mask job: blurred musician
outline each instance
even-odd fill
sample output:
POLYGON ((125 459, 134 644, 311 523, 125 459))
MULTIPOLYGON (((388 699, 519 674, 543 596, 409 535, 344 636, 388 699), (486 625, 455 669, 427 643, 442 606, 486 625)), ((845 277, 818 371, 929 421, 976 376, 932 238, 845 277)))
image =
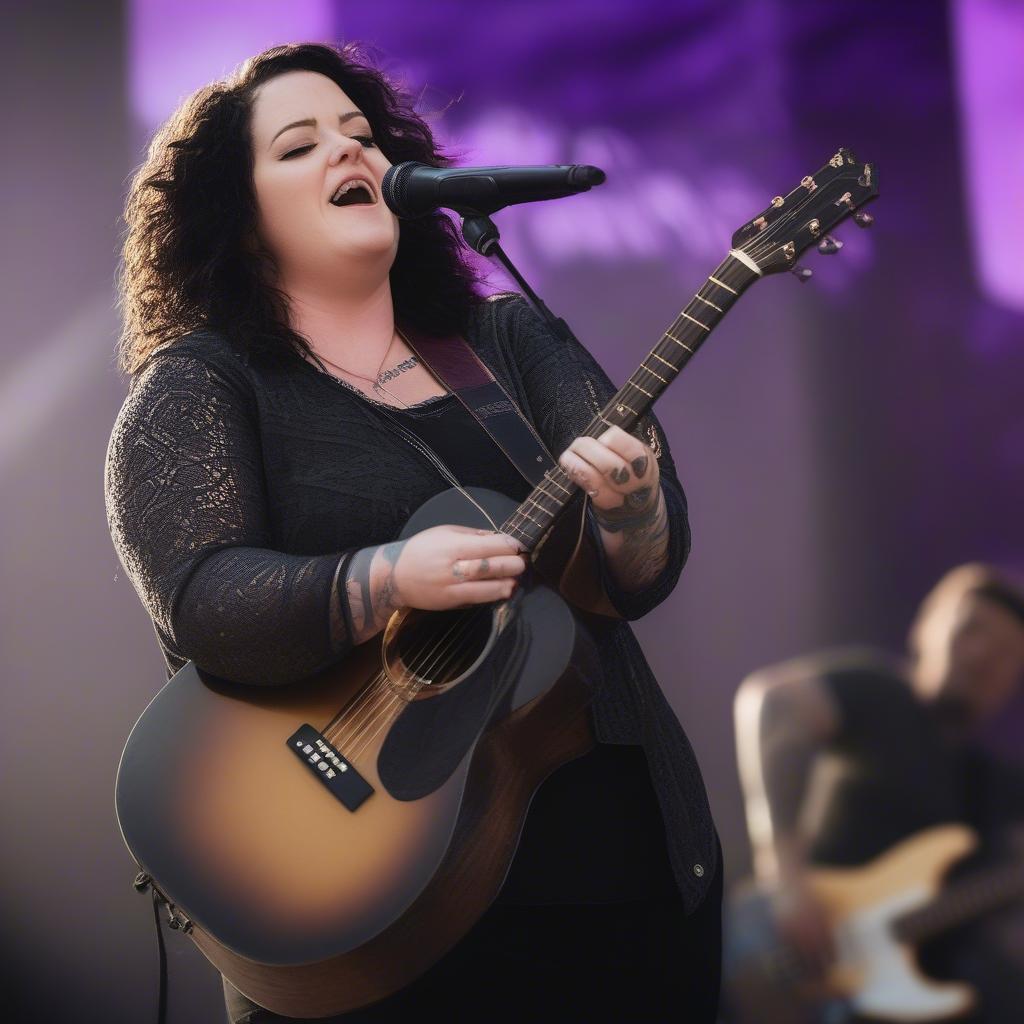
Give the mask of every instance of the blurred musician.
MULTIPOLYGON (((929 1012, 927 996, 942 993, 929 982, 929 972, 970 982, 977 991, 969 1020, 997 1024, 1024 1020, 1024 915, 1013 895, 1024 895, 1024 865, 1008 882, 1005 867, 997 879, 1004 889, 960 887, 963 894, 988 893, 972 912, 963 895, 939 923, 932 913, 933 940, 899 954, 895 940, 929 931, 896 923, 900 872, 904 894, 927 878, 936 847, 958 834, 937 827, 960 822, 981 839, 976 852, 940 881, 944 885, 992 861, 1005 864, 1024 821, 1024 763, 994 754, 982 740, 1020 692, 1024 672, 1024 590, 993 568, 973 563, 949 571, 924 599, 910 631, 906 660, 863 648, 813 654, 757 671, 742 682, 735 703, 738 757, 758 884, 772 895, 764 904, 780 949, 788 952, 793 991, 818 979, 820 996, 835 991, 836 966, 847 958, 848 991, 877 982, 877 1007, 904 1000, 900 1019, 946 1019, 956 1002, 936 998, 929 1012), (871 916, 892 913, 887 928, 874 939, 855 935, 871 916), (887 885, 887 909, 863 882, 870 877, 876 893, 887 885), (865 965, 883 954, 893 961, 865 965)), ((832 1019, 857 1019, 867 1003, 848 998, 830 1005, 848 1008, 832 1019)), ((793 1011, 790 1020, 821 1020, 805 1009, 793 1011)), ((757 1024, 768 1024, 767 1003, 760 1002, 757 1024)), ((747 1002, 757 986, 746 980, 747 1002)), ((919 915, 910 926, 929 922, 919 915)))

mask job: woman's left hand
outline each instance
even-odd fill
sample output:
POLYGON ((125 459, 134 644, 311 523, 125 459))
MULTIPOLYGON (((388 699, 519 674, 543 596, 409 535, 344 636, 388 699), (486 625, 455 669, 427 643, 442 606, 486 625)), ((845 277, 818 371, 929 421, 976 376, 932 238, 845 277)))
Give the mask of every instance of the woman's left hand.
POLYGON ((618 426, 611 426, 598 438, 582 436, 575 438, 559 458, 559 463, 572 480, 588 493, 603 525, 619 516, 631 520, 655 508, 660 494, 660 477, 657 459, 648 446, 618 426))

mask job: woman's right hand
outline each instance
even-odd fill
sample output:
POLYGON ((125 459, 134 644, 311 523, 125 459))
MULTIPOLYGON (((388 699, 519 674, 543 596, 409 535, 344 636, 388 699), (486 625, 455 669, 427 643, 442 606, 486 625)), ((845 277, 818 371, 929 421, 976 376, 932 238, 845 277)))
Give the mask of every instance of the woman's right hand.
POLYGON ((394 562, 395 605, 431 610, 440 610, 500 600, 511 596, 516 578, 526 567, 522 544, 510 535, 458 525, 440 525, 418 532, 404 542, 394 562))
POLYGON ((519 552, 524 550, 519 541, 507 534, 455 525, 442 525, 426 529, 406 539, 360 549, 350 559, 346 573, 345 591, 352 623, 352 641, 359 645, 383 630, 393 612, 403 608, 442 610, 505 599, 511 595, 516 577, 525 570, 525 560, 519 552))

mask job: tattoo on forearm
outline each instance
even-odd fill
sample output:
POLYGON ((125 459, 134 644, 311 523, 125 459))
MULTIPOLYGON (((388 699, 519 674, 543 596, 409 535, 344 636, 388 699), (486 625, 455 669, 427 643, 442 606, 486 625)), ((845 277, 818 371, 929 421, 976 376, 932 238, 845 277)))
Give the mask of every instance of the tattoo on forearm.
POLYGON ((379 558, 386 564, 385 573, 377 592, 376 610, 384 623, 398 606, 397 597, 397 586, 394 576, 395 567, 405 542, 399 541, 382 545, 379 549, 379 558))
POLYGON ((366 632, 368 618, 372 620, 372 599, 370 583, 370 571, 375 548, 365 548, 355 553, 350 560, 346 580, 346 593, 354 629, 357 636, 366 632))
POLYGON ((351 558, 346 578, 346 593, 354 631, 353 642, 358 644, 371 637, 382 629, 393 611, 402 606, 395 578, 395 568, 406 541, 397 541, 374 547, 370 547, 360 550, 351 558))
POLYGON ((594 514, 600 526, 609 532, 616 533, 628 530, 635 531, 651 526, 659 512, 660 502, 650 502, 652 489, 648 487, 640 487, 624 496, 623 504, 617 508, 609 509, 594 508, 594 514))
POLYGON ((625 589, 639 589, 657 577, 667 564, 669 532, 667 511, 662 493, 659 487, 655 500, 651 501, 652 487, 642 487, 627 495, 621 507, 609 510, 594 509, 595 518, 600 528, 615 539, 606 550, 613 573, 625 589))

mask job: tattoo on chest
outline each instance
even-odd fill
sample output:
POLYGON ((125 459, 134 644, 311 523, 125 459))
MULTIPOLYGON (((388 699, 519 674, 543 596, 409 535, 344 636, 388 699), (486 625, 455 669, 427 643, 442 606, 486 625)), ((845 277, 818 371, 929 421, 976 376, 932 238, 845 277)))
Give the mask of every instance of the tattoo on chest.
POLYGON ((419 361, 417 356, 413 355, 380 374, 378 378, 379 382, 386 382, 395 378, 418 365, 419 361))

